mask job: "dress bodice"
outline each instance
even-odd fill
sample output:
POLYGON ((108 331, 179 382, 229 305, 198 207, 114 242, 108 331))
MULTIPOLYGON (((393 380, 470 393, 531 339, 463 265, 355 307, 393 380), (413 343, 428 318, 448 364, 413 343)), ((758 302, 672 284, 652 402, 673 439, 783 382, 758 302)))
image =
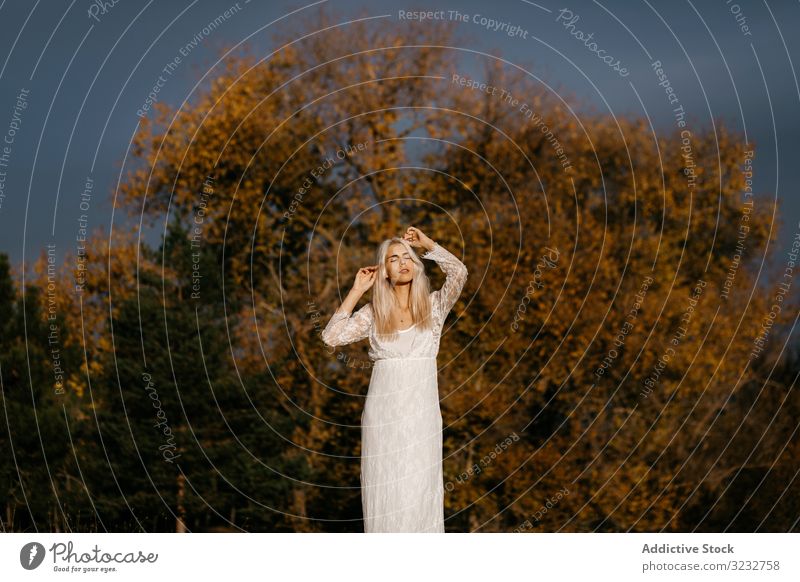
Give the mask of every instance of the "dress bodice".
POLYGON ((391 358, 420 357, 434 357, 438 354, 440 337, 445 318, 460 295, 467 278, 468 272, 466 266, 456 257, 437 243, 432 249, 419 257, 434 260, 446 275, 446 279, 441 289, 431 292, 431 328, 425 329, 415 327, 397 331, 397 339, 384 339, 377 335, 373 319, 372 304, 368 303, 353 314, 338 311, 332 316, 322 334, 322 341, 330 346, 340 346, 368 338, 370 343, 369 356, 372 361, 391 358))
POLYGON ((415 324, 412 328, 396 331, 396 339, 386 339, 379 337, 372 329, 369 336, 370 344, 369 356, 374 361, 390 358, 425 357, 432 357, 438 354, 438 333, 434 334, 436 330, 435 321, 432 329, 422 329, 415 324))
POLYGON ((390 342, 395 351, 402 356, 410 354, 415 344, 416 339, 419 334, 418 329, 416 324, 415 324, 403 330, 398 330, 396 334, 397 338, 390 342))

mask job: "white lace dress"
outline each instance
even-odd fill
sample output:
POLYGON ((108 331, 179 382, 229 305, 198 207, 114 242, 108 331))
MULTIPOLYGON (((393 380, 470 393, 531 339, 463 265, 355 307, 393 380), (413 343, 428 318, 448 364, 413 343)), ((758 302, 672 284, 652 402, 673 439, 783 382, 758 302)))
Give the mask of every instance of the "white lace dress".
POLYGON ((432 329, 418 331, 415 326, 399 331, 397 340, 387 342, 377 337, 374 329, 371 303, 352 314, 335 312, 322 334, 323 341, 329 346, 338 346, 369 338, 369 356, 374 364, 362 419, 361 483, 365 532, 444 532, 444 489, 442 469, 442 419, 439 401, 436 357, 445 318, 459 297, 467 278, 467 267, 457 258, 437 243, 432 250, 419 256, 436 261, 447 277, 442 288, 431 293, 432 329))

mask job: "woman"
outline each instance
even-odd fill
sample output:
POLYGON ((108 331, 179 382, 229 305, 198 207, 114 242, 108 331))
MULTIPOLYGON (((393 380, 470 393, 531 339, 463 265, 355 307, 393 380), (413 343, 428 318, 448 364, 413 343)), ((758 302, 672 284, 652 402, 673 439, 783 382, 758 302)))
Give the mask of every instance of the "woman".
POLYGON ((394 237, 383 242, 378 249, 377 265, 360 269, 352 289, 328 323, 322 334, 323 341, 330 346, 338 346, 369 338, 370 344, 369 356, 374 364, 362 419, 361 485, 365 532, 444 532, 442 456, 442 418, 439 403, 436 359, 444 320, 459 296, 467 278, 467 268, 460 260, 414 227, 409 227, 402 238, 394 237), (425 249, 422 258, 435 260, 447 276, 441 289, 431 292, 423 263, 411 247, 425 249), (373 300, 351 316, 352 311, 360 298, 374 283, 373 300))

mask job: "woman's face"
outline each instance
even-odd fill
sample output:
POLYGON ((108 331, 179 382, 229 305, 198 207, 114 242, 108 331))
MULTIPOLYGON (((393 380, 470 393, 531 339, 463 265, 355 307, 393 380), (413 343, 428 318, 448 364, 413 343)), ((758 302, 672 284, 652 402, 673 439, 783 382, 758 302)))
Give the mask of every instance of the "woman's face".
POLYGON ((403 245, 398 243, 394 243, 388 247, 386 258, 386 269, 388 278, 396 284, 394 285, 408 283, 412 281, 415 271, 415 265, 409 253, 403 245))

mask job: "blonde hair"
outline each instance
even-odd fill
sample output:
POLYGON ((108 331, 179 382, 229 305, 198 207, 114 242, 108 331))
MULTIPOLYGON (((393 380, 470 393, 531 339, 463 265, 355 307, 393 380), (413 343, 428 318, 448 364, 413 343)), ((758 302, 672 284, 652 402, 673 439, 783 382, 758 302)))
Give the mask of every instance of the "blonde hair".
POLYGON ((377 273, 373 288, 372 308, 375 325, 376 333, 388 340, 393 340, 397 338, 397 329, 392 327, 390 316, 392 308, 398 303, 393 288, 393 284, 387 279, 386 258, 390 246, 394 244, 402 244, 410 256, 416 267, 409 295, 409 307, 413 323, 420 330, 428 329, 432 326, 431 312, 430 285, 423 262, 406 240, 399 237, 393 237, 384 241, 379 245, 376 256, 377 262, 377 273))

